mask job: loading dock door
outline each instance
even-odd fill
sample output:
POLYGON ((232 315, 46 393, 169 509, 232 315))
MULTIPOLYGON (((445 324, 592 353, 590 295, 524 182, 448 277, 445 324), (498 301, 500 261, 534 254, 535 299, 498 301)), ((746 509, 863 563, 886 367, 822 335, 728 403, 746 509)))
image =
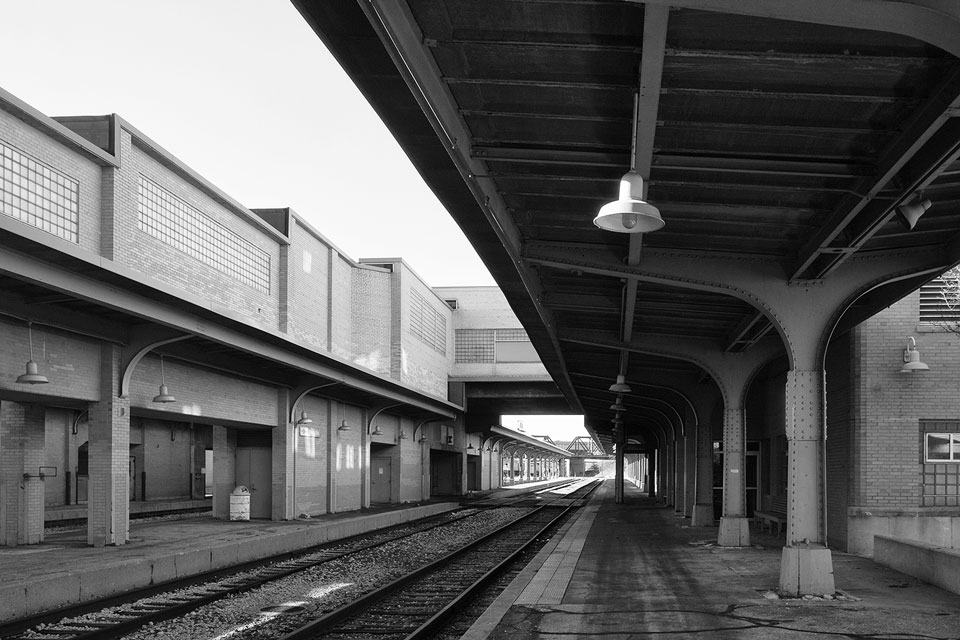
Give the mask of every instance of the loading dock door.
POLYGON ((371 503, 390 503, 391 499, 392 479, 392 462, 390 456, 377 456, 371 458, 371 490, 370 497, 371 503))
POLYGON ((477 491, 481 490, 481 466, 479 456, 468 456, 468 472, 467 477, 468 487, 468 491, 477 491))
POLYGON ((462 455, 458 452, 454 452, 439 450, 431 450, 430 455, 431 485, 431 495, 439 496, 448 495, 460 495, 462 484, 461 478, 462 466, 462 455))
POLYGON ((271 449, 258 447, 238 447, 236 453, 236 485, 247 487, 251 495, 250 512, 250 518, 270 518, 272 514, 272 480, 271 449))

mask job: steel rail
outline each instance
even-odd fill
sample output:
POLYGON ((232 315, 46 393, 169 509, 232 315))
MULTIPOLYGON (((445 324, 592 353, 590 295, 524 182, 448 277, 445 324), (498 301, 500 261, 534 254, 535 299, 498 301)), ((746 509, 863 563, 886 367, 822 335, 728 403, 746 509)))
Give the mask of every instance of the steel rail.
MULTIPOLYGON (((431 636, 438 632, 441 627, 477 593, 502 573, 522 554, 530 547, 545 530, 553 526, 555 522, 564 516, 578 505, 571 504, 559 515, 539 532, 506 558, 488 571, 471 585, 408 636, 404 640, 420 640, 431 636)), ((586 485, 583 489, 588 489, 583 496, 573 497, 568 495, 565 499, 580 499, 589 495, 600 486, 601 482, 595 481, 590 485, 586 485)), ((581 489, 574 493, 580 493, 581 489)))
MULTIPOLYGON (((369 538, 375 531, 225 568, 179 580, 34 616, 0 626, 0 640, 14 640, 21 638, 43 640, 45 634, 58 640, 109 640, 131 632, 143 626, 176 617, 233 594, 245 592, 265 584, 334 560, 473 516, 475 512, 409 530, 411 523, 383 529, 377 540, 370 543, 369 538), (203 589, 203 583, 221 580, 229 581, 232 576, 247 571, 258 571, 254 576, 237 578, 237 584, 212 587, 214 591, 187 596, 170 596, 166 598, 168 605, 162 602, 138 604, 137 600, 154 597, 161 598, 163 593, 188 588, 203 589), (78 622, 67 619, 90 614, 102 609, 127 604, 127 609, 102 614, 103 621, 89 622, 78 622), (400 535, 381 537, 394 528, 403 528, 406 532, 400 535), (319 558, 301 561, 296 558, 325 554, 319 558), (32 630, 41 625, 45 625, 42 631, 32 630), (69 628, 55 631, 57 626, 69 628), (75 633, 68 633, 73 626, 75 633)), ((423 519, 429 522, 442 518, 442 514, 423 519)))
MULTIPOLYGON (((106 640, 122 636, 150 623, 155 623, 182 615, 230 595, 241 593, 339 558, 455 522, 477 514, 470 513, 447 519, 444 514, 421 519, 422 524, 433 523, 411 531, 412 522, 372 531, 310 547, 234 565, 125 593, 42 613, 0 625, 0 640, 14 640, 21 638, 43 640, 44 634, 52 640, 106 640), (170 596, 166 598, 168 604, 161 602, 137 603, 146 598, 163 598, 162 594, 190 588, 202 591, 204 582, 229 581, 230 577, 248 571, 258 571, 257 576, 239 577, 236 585, 217 587, 211 591, 190 596, 170 596), (102 614, 102 619, 95 622, 79 622, 70 619, 92 614, 99 610, 122 606, 127 608, 102 614), (404 529, 405 534, 382 537, 393 529, 404 529), (326 553, 325 557, 309 560, 297 560, 305 556, 326 553), (371 536, 378 536, 375 541, 370 541, 371 536), (43 631, 35 630, 42 625, 43 631)), ((498 505, 509 506, 527 499, 529 495, 543 488, 536 487, 498 505)), ((465 509, 488 509, 495 505, 480 501, 463 504, 465 509)))
MULTIPOLYGON (((556 499, 553 503, 545 504, 444 556, 388 583, 280 637, 279 640, 304 640, 337 634, 335 627, 359 616, 366 610, 398 593, 417 580, 439 571, 457 559, 485 544, 491 543, 498 537, 540 514, 546 509, 556 507, 554 503, 563 500, 572 501, 555 517, 537 529, 520 548, 524 549, 572 510, 580 506, 578 498, 565 497, 556 499)), ((471 595, 505 567, 507 562, 501 558, 494 567, 486 571, 469 586, 436 611, 411 634, 399 632, 395 635, 410 639, 423 637, 442 622, 471 595)), ((589 485, 584 486, 592 491, 600 485, 600 481, 594 481, 589 485)), ((509 553, 510 559, 515 558, 519 550, 509 553)))

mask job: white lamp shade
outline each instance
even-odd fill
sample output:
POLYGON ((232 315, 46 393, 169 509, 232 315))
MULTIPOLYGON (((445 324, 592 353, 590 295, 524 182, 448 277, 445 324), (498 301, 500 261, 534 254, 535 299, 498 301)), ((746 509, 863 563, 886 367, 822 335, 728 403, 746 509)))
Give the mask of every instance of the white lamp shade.
POLYGON ((658 230, 665 225, 658 209, 654 206, 643 200, 643 178, 638 173, 630 171, 621 178, 619 195, 619 199, 602 206, 593 222, 598 228, 619 233, 646 233, 658 230))

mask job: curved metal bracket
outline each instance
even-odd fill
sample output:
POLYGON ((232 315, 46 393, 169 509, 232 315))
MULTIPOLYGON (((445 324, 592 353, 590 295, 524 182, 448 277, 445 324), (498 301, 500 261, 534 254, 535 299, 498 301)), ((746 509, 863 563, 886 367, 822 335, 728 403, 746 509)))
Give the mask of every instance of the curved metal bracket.
POLYGON ((309 387, 302 391, 290 405, 289 420, 291 423, 296 422, 295 410, 297 406, 308 394, 323 388, 341 384, 340 382, 332 382, 324 384, 309 387))
POLYGON ((487 449, 488 447, 491 452, 503 441, 507 439, 499 436, 489 436, 482 441, 481 446, 482 449, 487 449))
POLYGON ((130 382, 134 368, 146 354, 156 348, 164 345, 181 341, 194 337, 194 334, 179 334, 173 337, 157 340, 155 336, 158 332, 150 331, 154 334, 153 338, 147 335, 140 336, 140 340, 133 340, 128 347, 133 348, 137 348, 138 341, 142 346, 129 359, 125 358, 122 364, 123 368, 123 373, 121 379, 118 398, 127 398, 129 394, 130 382))
POLYGON ((414 430, 413 435, 414 440, 419 442, 419 439, 417 435, 417 431, 420 430, 422 435, 422 427, 426 424, 432 422, 444 422, 450 420, 446 418, 426 418, 417 423, 414 430))
POLYGON ((370 416, 367 421, 366 427, 366 431, 369 435, 370 430, 370 426, 372 425, 374 420, 382 413, 387 410, 398 407, 402 406, 406 403, 394 403, 396 404, 385 405, 377 408, 370 416))

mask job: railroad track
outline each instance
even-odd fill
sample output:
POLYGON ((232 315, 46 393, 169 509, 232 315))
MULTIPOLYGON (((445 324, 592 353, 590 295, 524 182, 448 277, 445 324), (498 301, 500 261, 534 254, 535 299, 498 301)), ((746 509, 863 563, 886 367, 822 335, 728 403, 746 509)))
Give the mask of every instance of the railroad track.
MULTIPOLYGON (((454 518, 448 514, 427 519, 419 525, 411 523, 382 532, 373 532, 296 553, 296 558, 286 553, 282 560, 266 564, 262 561, 185 580, 128 594, 30 618, 0 626, 0 638, 7 640, 103 640, 121 637, 146 625, 178 617, 223 598, 255 589, 260 586, 352 554, 357 554, 380 545, 444 526, 472 516, 490 506, 477 504, 454 518), (98 612, 93 620, 90 614, 98 612)), ((523 500, 523 496, 505 502, 511 505, 523 500)))
POLYGON ((282 636, 280 640, 353 640, 357 638, 375 637, 379 640, 412 640, 430 637, 476 593, 499 575, 530 545, 564 519, 571 510, 579 507, 579 498, 588 496, 600 483, 594 482, 566 497, 568 504, 556 507, 556 502, 537 507, 534 511, 458 550, 346 605, 328 613, 282 636))
POLYGON ((261 560, 130 593, 24 619, 0 626, 0 640, 104 640, 120 637, 145 625, 177 617, 223 598, 254 589, 262 585, 334 560, 474 516, 478 510, 466 509, 458 515, 443 514, 381 531, 370 532, 297 552, 293 558, 289 553, 271 559, 261 560), (71 621, 102 609, 96 620, 71 621))

